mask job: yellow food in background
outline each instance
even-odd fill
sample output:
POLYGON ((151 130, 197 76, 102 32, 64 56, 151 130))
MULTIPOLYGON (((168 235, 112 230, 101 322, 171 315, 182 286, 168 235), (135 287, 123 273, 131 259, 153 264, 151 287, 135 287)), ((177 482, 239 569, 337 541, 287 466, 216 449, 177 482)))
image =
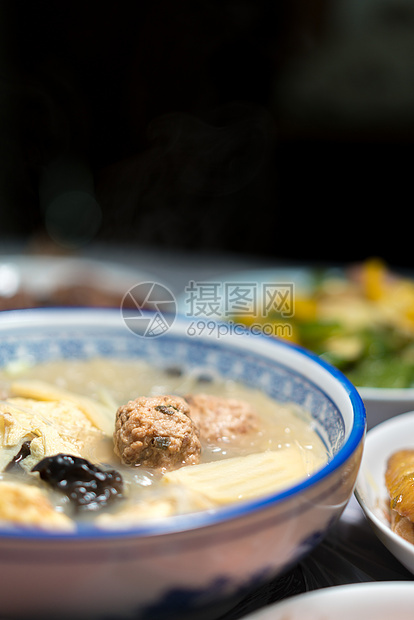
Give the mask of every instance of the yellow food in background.
POLYGON ((382 259, 374 257, 359 265, 343 270, 330 269, 309 271, 314 283, 305 291, 296 287, 293 300, 293 311, 289 317, 276 310, 261 317, 258 313, 253 317, 237 316, 232 319, 246 325, 261 325, 264 333, 299 344, 313 351, 342 370, 357 386, 390 387, 401 388, 414 387, 414 281, 391 271, 382 259))

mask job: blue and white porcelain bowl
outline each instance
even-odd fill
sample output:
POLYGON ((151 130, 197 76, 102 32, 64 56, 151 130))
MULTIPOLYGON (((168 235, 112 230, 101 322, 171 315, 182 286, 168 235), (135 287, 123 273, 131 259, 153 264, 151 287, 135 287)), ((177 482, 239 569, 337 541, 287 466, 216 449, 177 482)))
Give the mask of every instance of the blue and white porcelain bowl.
POLYGON ((341 373, 302 349, 262 336, 252 336, 248 331, 218 336, 218 332, 191 336, 190 323, 179 316, 165 333, 157 337, 142 337, 127 328, 119 310, 69 310, 47 309, 5 312, 0 315, 0 367, 28 356, 37 361, 100 356, 137 357, 165 365, 179 364, 184 370, 198 368, 236 379, 261 390, 281 401, 294 401, 306 407, 317 420, 333 456, 325 466, 303 482, 279 493, 244 503, 190 515, 175 516, 129 530, 109 531, 87 528, 74 534, 52 534, 36 531, 12 534, 0 526, 1 617, 10 618, 147 619, 217 618, 245 595, 249 589, 261 585, 292 567, 320 541, 331 524, 340 516, 353 491, 361 459, 365 430, 365 414, 360 395, 341 373))

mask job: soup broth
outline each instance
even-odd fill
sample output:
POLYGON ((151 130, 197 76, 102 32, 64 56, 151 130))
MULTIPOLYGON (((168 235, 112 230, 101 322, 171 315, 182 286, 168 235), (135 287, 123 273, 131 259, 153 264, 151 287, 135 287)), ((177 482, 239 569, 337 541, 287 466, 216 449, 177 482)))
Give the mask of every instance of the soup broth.
MULTIPOLYGON (((0 521, 18 526, 55 527, 55 514, 63 516, 58 527, 73 528, 79 521, 92 520, 100 528, 120 527, 143 520, 165 518, 171 515, 207 509, 277 491, 304 479, 326 463, 330 455, 316 428, 316 423, 309 414, 294 403, 279 403, 259 391, 211 374, 182 373, 179 368, 158 369, 141 360, 99 359, 80 361, 61 360, 36 365, 7 368, 0 373, 0 388, 2 395, 0 426, 0 482, 8 492, 16 485, 20 492, 24 486, 40 492, 50 508, 28 524, 18 517, 18 509, 9 517, 0 504, 0 521), (114 450, 115 415, 120 407, 140 397, 149 399, 164 395, 174 395, 188 400, 191 418, 191 397, 201 394, 208 405, 216 396, 254 411, 254 424, 239 431, 229 424, 223 434, 213 437, 198 428, 193 419, 200 445, 199 462, 171 467, 149 467, 138 463, 128 464, 114 450), (122 477, 123 487, 119 500, 100 509, 74 510, 70 498, 39 476, 38 461, 57 454, 72 454, 79 459, 84 459, 104 472, 115 471, 122 477), (86 411, 86 421, 80 420, 86 411)), ((169 438, 156 437, 161 448, 168 444, 169 438)), ((158 405, 157 411, 170 413, 158 405)))

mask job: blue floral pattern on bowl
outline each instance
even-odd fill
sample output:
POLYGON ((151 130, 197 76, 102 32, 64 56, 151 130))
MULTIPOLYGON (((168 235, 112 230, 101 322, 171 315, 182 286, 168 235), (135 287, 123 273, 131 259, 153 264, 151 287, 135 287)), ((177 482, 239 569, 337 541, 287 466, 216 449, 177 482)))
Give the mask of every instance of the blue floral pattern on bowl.
POLYGON ((98 356, 132 358, 144 358, 160 367, 179 366, 185 372, 193 371, 196 367, 202 373, 212 369, 222 377, 233 379, 251 387, 260 389, 271 397, 281 402, 293 402, 307 409, 318 422, 324 425, 325 434, 323 438, 334 453, 341 444, 344 434, 344 426, 342 417, 337 407, 318 386, 309 381, 304 380, 300 374, 280 364, 274 364, 270 368, 267 361, 259 354, 251 354, 241 357, 239 351, 225 350, 216 342, 200 345, 196 339, 185 336, 178 337, 167 333, 160 338, 147 340, 131 336, 128 332, 123 331, 112 337, 94 334, 77 334, 75 330, 71 335, 29 336, 23 343, 20 336, 15 336, 11 333, 3 338, 0 350, 0 365, 4 366, 18 359, 27 359, 34 363, 53 359, 70 358, 84 359, 98 356))

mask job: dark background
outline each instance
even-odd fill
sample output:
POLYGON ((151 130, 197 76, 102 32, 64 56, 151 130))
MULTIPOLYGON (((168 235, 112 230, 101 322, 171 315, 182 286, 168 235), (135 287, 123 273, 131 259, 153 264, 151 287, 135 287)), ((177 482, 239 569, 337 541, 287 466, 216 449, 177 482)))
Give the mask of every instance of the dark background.
POLYGON ((205 251, 220 250, 294 260, 354 261, 377 254, 396 266, 414 267, 412 238, 414 103, 414 3, 409 0, 366 0, 363 8, 355 0, 191 0, 106 3, 74 0, 23 2, 1 1, 0 98, 0 238, 49 239, 64 249, 75 250, 97 241, 205 251))

